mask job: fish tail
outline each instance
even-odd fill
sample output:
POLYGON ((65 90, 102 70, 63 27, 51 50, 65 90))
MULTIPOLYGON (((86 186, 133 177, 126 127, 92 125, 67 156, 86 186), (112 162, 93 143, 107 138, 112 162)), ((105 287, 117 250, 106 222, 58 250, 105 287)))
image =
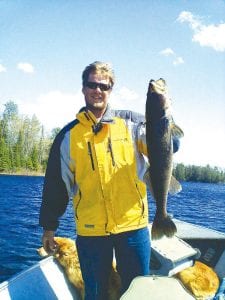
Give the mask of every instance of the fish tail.
POLYGON ((165 216, 167 217, 159 218, 155 217, 154 221, 153 222, 151 232, 153 241, 154 240, 156 240, 162 238, 163 236, 172 237, 177 231, 176 225, 175 224, 169 216, 165 216))

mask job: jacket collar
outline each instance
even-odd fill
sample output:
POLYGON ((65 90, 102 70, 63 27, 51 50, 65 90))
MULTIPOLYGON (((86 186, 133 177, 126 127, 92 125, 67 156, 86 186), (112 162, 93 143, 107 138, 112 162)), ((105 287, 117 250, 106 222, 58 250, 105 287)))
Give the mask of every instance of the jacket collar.
POLYGON ((77 119, 82 123, 92 127, 93 133, 96 134, 102 129, 104 123, 105 124, 111 124, 115 122, 113 118, 115 115, 115 111, 110 108, 109 105, 108 105, 104 114, 100 121, 98 122, 96 118, 92 112, 86 109, 86 107, 81 108, 81 109, 77 115, 77 119))
MULTIPOLYGON (((105 112, 99 123, 106 123, 104 124, 110 123, 114 123, 115 111, 111 109, 110 105, 107 105, 106 111, 105 112)), ((77 117, 81 122, 81 115, 85 116, 85 119, 88 120, 92 121, 93 125, 94 124, 98 123, 96 118, 92 112, 88 110, 87 109, 86 107, 82 107, 77 115, 77 117)), ((83 120, 83 117, 82 118, 83 120)))

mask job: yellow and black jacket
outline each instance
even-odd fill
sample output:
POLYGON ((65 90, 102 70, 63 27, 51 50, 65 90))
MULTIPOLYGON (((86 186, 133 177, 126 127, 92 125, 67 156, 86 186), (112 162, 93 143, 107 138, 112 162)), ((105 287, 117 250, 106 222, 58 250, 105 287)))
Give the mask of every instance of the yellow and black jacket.
POLYGON ((146 187, 143 177, 147 167, 146 160, 147 148, 146 150, 144 116, 130 111, 112 110, 108 107, 106 112, 99 123, 91 112, 83 109, 78 113, 76 119, 61 130, 54 142, 50 154, 45 179, 40 217, 40 225, 47 230, 55 230, 58 226, 58 219, 65 211, 69 198, 73 199, 75 215, 77 234, 85 236, 101 236, 118 233, 145 227, 148 222, 148 211, 146 187))

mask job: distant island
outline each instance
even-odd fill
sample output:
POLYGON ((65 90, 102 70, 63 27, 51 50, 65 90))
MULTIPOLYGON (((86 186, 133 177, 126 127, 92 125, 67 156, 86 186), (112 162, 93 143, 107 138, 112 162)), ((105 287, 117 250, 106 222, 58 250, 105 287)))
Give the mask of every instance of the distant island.
MULTIPOLYGON (((12 101, 8 101, 5 105, 5 109, 2 115, 0 115, 0 174, 44 176, 50 149, 54 139, 61 128, 54 128, 50 134, 46 134, 43 126, 34 114, 31 118, 19 115, 18 110, 18 106, 12 101)), ((213 183, 225 183, 225 171, 217 167, 205 166, 197 166, 191 165, 185 166, 182 162, 174 165, 173 173, 177 180, 184 181, 193 181, 213 183)))

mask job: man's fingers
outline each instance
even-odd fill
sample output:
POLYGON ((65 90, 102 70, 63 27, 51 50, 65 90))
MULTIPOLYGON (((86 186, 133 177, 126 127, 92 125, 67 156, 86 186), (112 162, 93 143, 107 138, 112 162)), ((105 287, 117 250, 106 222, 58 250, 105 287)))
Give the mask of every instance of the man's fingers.
POLYGON ((45 231, 43 235, 42 240, 43 246, 46 252, 50 254, 54 253, 57 249, 57 244, 54 240, 54 232, 50 231, 45 231))
POLYGON ((46 252, 50 253, 48 254, 54 253, 57 249, 57 245, 55 241, 54 242, 54 238, 46 238, 45 240, 44 238, 43 245, 43 246, 46 252))

